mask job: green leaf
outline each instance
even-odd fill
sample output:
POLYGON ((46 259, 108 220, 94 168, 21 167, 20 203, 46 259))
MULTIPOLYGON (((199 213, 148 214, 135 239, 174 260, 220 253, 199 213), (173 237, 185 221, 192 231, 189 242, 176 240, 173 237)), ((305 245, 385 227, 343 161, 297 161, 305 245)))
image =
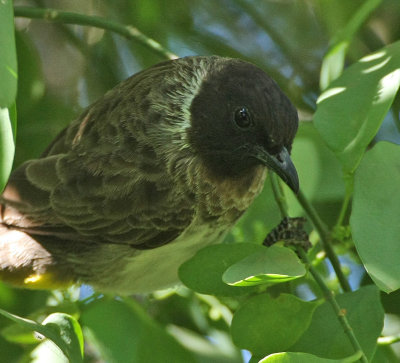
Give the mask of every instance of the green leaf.
POLYGON ((398 361, 398 355, 396 354, 396 350, 391 347, 390 345, 385 345, 383 346, 379 344, 371 362, 372 363, 397 363, 398 361))
POLYGON ((25 327, 17 323, 14 323, 7 326, 1 330, 1 336, 5 338, 9 342, 20 344, 37 344, 37 338, 32 330, 25 327))
POLYGON ((39 344, 29 353, 29 357, 26 361, 30 363, 41 363, 45 362, 58 363, 76 363, 69 360, 51 341, 45 340, 39 344))
POLYGON ((350 44, 353 39, 355 34, 363 24, 371 13, 381 4, 382 0, 365 0, 354 14, 343 29, 339 31, 332 41, 332 45, 323 60, 321 68, 320 85, 321 90, 323 90, 342 73, 346 54, 350 44))
POLYGON ((313 313, 320 302, 306 302, 301 300, 293 295, 286 294, 282 294, 277 298, 272 298, 267 294, 261 294, 250 299, 240 307, 234 315, 231 327, 232 338, 234 342, 238 347, 250 350, 253 354, 265 356, 272 353, 284 351, 296 342, 308 327, 311 321, 313 313))
POLYGON ((358 361, 361 356, 361 351, 351 356, 344 359, 335 360, 322 358, 309 354, 305 353, 289 352, 283 352, 279 353, 272 354, 259 361, 259 363, 349 363, 358 361))
POLYGON ((73 317, 67 314, 63 313, 53 313, 46 318, 43 322, 43 325, 54 330, 64 343, 68 350, 65 355, 73 362, 78 362, 82 361, 84 350, 84 344, 82 331, 80 326, 77 320, 73 317))
POLYGON ((134 301, 129 299, 123 301, 101 299, 92 303, 84 309, 81 315, 81 322, 88 340, 101 352, 103 358, 109 363, 118 362, 163 362, 186 363, 195 362, 192 354, 181 346, 175 339, 148 317, 134 301))
POLYGON ((12 129, 14 144, 16 143, 17 125, 17 112, 16 103, 14 103, 14 104, 10 106, 8 110, 9 114, 9 117, 12 129))
POLYGON ((321 67, 320 76, 320 89, 325 90, 331 82, 339 77, 343 70, 345 58, 348 49, 349 43, 348 41, 341 41, 340 43, 336 44, 330 48, 328 52, 325 56, 322 63, 321 67))
MULTIPOLYGON (((375 351, 377 343, 377 339, 382 331, 383 325, 384 312, 380 302, 379 291, 375 285, 371 285, 362 288, 358 291, 337 295, 336 299, 345 313, 350 325, 366 356, 370 360, 375 351)), ((304 335, 292 346, 287 350, 298 352, 306 352, 321 357, 332 359, 342 359, 355 353, 351 344, 329 302, 325 302, 316 309, 312 318, 312 321, 304 335)))
MULTIPOLYGON (((15 130, 15 123, 10 118, 10 114, 8 109, 4 108, 0 108, 0 191, 3 190, 7 182, 9 176, 12 169, 13 160, 15 151, 15 145, 13 131, 13 127, 15 130)), ((12 108, 12 114, 15 122, 15 108, 12 108)))
POLYGON ((14 31, 13 0, 2 0, 0 3, 0 47, 1 51, 0 62, 0 108, 5 108, 10 106, 15 102, 17 87, 17 63, 14 31))
POLYGON ((228 286, 223 282, 222 277, 225 270, 230 266, 244 258, 256 252, 260 252, 267 248, 260 245, 245 243, 236 243, 234 244, 222 244, 209 246, 197 252, 195 256, 180 266, 179 271, 179 277, 184 284, 195 291, 205 294, 211 294, 223 296, 231 296, 247 294, 253 292, 255 288, 247 287, 240 287, 228 286))
POLYGON ((228 268, 224 273, 222 278, 225 283, 235 286, 250 286, 262 284, 275 284, 293 280, 305 275, 306 271, 304 266, 293 251, 287 248, 274 245, 251 255, 239 261, 228 268))
POLYGON ((369 151, 365 155, 355 174, 354 195, 352 212, 350 221, 354 242, 360 257, 368 273, 381 290, 390 292, 400 288, 400 250, 399 246, 400 226, 399 220, 400 212, 400 195, 399 191, 400 181, 400 146, 385 142, 379 142, 369 151))
POLYGON ((324 140, 336 155, 342 165, 343 171, 347 174, 354 172, 360 161, 364 152, 378 130, 394 99, 400 84, 400 42, 396 42, 370 55, 363 58, 345 70, 339 78, 332 82, 329 88, 319 97, 317 110, 314 116, 314 124, 324 140))
POLYGON ((82 362, 83 350, 83 342, 82 333, 79 325, 75 318, 63 313, 55 313, 48 316, 42 325, 36 322, 10 313, 4 310, 0 309, 0 314, 12 320, 25 328, 39 333, 49 339, 57 345, 68 359, 72 362, 82 362))

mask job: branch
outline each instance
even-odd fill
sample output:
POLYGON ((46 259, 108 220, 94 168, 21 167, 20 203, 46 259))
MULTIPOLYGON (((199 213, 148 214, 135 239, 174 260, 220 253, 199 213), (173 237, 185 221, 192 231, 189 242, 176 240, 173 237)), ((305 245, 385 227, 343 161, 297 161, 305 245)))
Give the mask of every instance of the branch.
POLYGON ((346 186, 345 195, 341 209, 336 224, 336 228, 338 228, 342 226, 345 217, 349 206, 350 201, 352 197, 354 188, 354 174, 350 174, 344 177, 346 186))
POLYGON ((286 201, 286 200, 282 191, 281 186, 278 181, 276 175, 271 173, 270 180, 275 200, 276 201, 281 213, 282 218, 284 218, 289 217, 288 212, 288 207, 286 201))
MULTIPOLYGON (((330 236, 327 228, 315 210, 305 197, 303 193, 300 191, 297 197, 299 202, 300 203, 312 222, 320 236, 321 241, 326 254, 330 261, 337 276, 343 291, 350 292, 351 288, 346 278, 341 269, 339 260, 330 243, 330 236)), ((280 187, 275 175, 271 175, 272 188, 279 208, 283 217, 288 216, 287 207, 284 196, 279 189, 280 187)))
POLYGON ((108 30, 123 36, 131 40, 136 40, 150 49, 162 57, 168 59, 176 59, 178 56, 169 51, 156 41, 146 36, 135 27, 128 25, 122 25, 118 23, 110 21, 104 18, 96 16, 90 16, 82 14, 70 12, 66 12, 53 9, 36 8, 32 7, 16 6, 14 8, 14 14, 16 17, 20 17, 42 19, 53 22, 90 26, 103 29, 108 30))
POLYGON ((297 248, 297 252, 305 264, 312 275, 314 279, 322 291, 326 299, 331 305, 334 310, 337 317, 339 321, 342 326, 344 331, 351 343, 356 353, 358 352, 362 352, 360 359, 361 362, 368 363, 368 361, 362 349, 360 344, 357 339, 346 317, 346 313, 345 309, 341 309, 338 303, 334 297, 333 293, 327 286, 321 277, 311 264, 303 248, 297 248))
MULTIPOLYGON (((345 310, 341 309, 332 292, 318 273, 309 260, 305 250, 299 246, 296 247, 297 252, 323 293, 326 299, 331 305, 344 331, 351 343, 355 351, 355 354, 360 354, 360 360, 365 363, 369 363, 347 319, 345 310)), ((279 187, 279 183, 275 174, 274 173, 271 177, 272 188, 274 193, 275 199, 280 209, 283 218, 289 217, 286 202, 284 196, 279 187)), ((305 205, 307 206, 307 213, 314 218, 315 226, 321 228, 322 235, 321 233, 320 236, 322 241, 323 233, 325 238, 326 228, 315 211, 306 201, 305 205)), ((304 203, 305 199, 303 195, 299 196, 299 201, 302 197, 304 203)), ((333 255, 337 258, 336 254, 333 255)))
POLYGON ((298 201, 306 212, 317 231, 320 236, 321 241, 324 249, 328 257, 337 276, 343 291, 350 292, 351 290, 349 283, 341 269, 340 262, 330 242, 331 240, 329 232, 326 226, 320 218, 318 214, 311 204, 307 200, 301 190, 297 196, 298 201))

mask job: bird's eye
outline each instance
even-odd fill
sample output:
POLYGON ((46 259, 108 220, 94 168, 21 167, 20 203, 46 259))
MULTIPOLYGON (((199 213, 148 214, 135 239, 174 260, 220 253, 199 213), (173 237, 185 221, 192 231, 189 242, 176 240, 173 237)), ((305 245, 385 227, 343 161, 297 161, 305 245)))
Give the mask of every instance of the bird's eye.
POLYGON ((241 107, 237 109, 234 114, 234 120, 237 126, 241 128, 247 128, 253 125, 252 120, 249 112, 247 108, 245 107, 241 107))

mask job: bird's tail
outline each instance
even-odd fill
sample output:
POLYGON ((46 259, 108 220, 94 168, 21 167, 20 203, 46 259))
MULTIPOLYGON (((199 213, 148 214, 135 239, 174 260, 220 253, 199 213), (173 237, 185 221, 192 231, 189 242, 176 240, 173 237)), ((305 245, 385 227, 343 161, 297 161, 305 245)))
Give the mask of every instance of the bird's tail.
MULTIPOLYGON (((20 287, 38 289, 47 289, 63 287, 59 277, 55 278, 52 267, 52 256, 40 242, 25 232, 13 228, 0 223, 0 280, 7 283, 20 287)), ((66 280, 64 286, 68 286, 72 283, 66 280)))

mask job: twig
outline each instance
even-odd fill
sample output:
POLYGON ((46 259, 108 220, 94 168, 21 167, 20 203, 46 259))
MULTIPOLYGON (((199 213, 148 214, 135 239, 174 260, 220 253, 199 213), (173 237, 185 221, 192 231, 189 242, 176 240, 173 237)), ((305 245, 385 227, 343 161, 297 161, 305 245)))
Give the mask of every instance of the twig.
POLYGON ((345 190, 345 195, 341 209, 338 218, 336 225, 336 227, 340 227, 342 225, 348 209, 349 204, 353 194, 354 186, 354 176, 355 175, 351 174, 345 177, 345 183, 346 187, 345 190))
MULTIPOLYGON (((353 347, 356 355, 360 353, 360 362, 369 363, 347 319, 345 310, 340 308, 332 292, 327 286, 309 260, 307 255, 303 248, 298 245, 296 249, 298 254, 312 275, 314 279, 324 294, 326 300, 330 303, 334 310, 340 323, 341 324, 353 347)), ((276 175, 272 174, 271 177, 271 181, 272 187, 276 201, 280 209, 283 218, 288 217, 287 207, 284 195, 280 190, 276 175)), ((321 222, 318 215, 316 220, 320 223, 320 227, 323 226, 322 221, 321 222)), ((310 213, 316 213, 313 209, 310 213)))
MULTIPOLYGON (((328 230, 313 207, 307 200, 301 191, 300 191, 297 197, 300 203, 312 222, 320 236, 320 238, 327 256, 329 259, 338 278, 340 284, 343 290, 347 292, 351 292, 351 288, 347 280, 342 271, 340 266, 340 262, 329 241, 330 239, 328 230)), ((274 192, 275 198, 280 209, 281 213, 283 217, 287 217, 288 215, 284 197, 282 193, 278 190, 279 186, 278 182, 275 175, 271 175, 271 180, 272 188, 274 192)))
POLYGON ((281 213, 282 218, 284 218, 289 217, 287 203, 278 181, 276 175, 271 173, 270 177, 269 177, 274 195, 276 201, 281 213))
POLYGON ((359 361, 369 363, 365 355, 362 350, 361 346, 358 341, 346 317, 346 309, 341 309, 334 296, 334 295, 314 268, 310 262, 305 251, 301 248, 297 248, 297 252, 305 264, 312 275, 314 279, 322 291, 326 299, 331 305, 334 310, 337 317, 339 321, 342 326, 344 331, 351 343, 356 353, 357 352, 363 352, 359 361))
POLYGON ((340 284, 344 292, 350 292, 351 290, 349 283, 341 269, 340 262, 330 242, 330 235, 326 226, 320 218, 318 214, 311 204, 307 200, 301 190, 297 196, 298 201, 306 212, 317 231, 320 236, 321 242, 326 253, 338 278, 340 284))
POLYGON ((178 56, 169 51, 153 39, 149 38, 133 26, 120 24, 98 16, 91 16, 77 13, 60 11, 55 9, 49 9, 29 7, 19 6, 14 6, 14 15, 17 17, 21 17, 43 19, 48 21, 87 26, 91 26, 111 31, 127 38, 135 40, 146 46, 162 57, 168 59, 176 59, 178 56))

